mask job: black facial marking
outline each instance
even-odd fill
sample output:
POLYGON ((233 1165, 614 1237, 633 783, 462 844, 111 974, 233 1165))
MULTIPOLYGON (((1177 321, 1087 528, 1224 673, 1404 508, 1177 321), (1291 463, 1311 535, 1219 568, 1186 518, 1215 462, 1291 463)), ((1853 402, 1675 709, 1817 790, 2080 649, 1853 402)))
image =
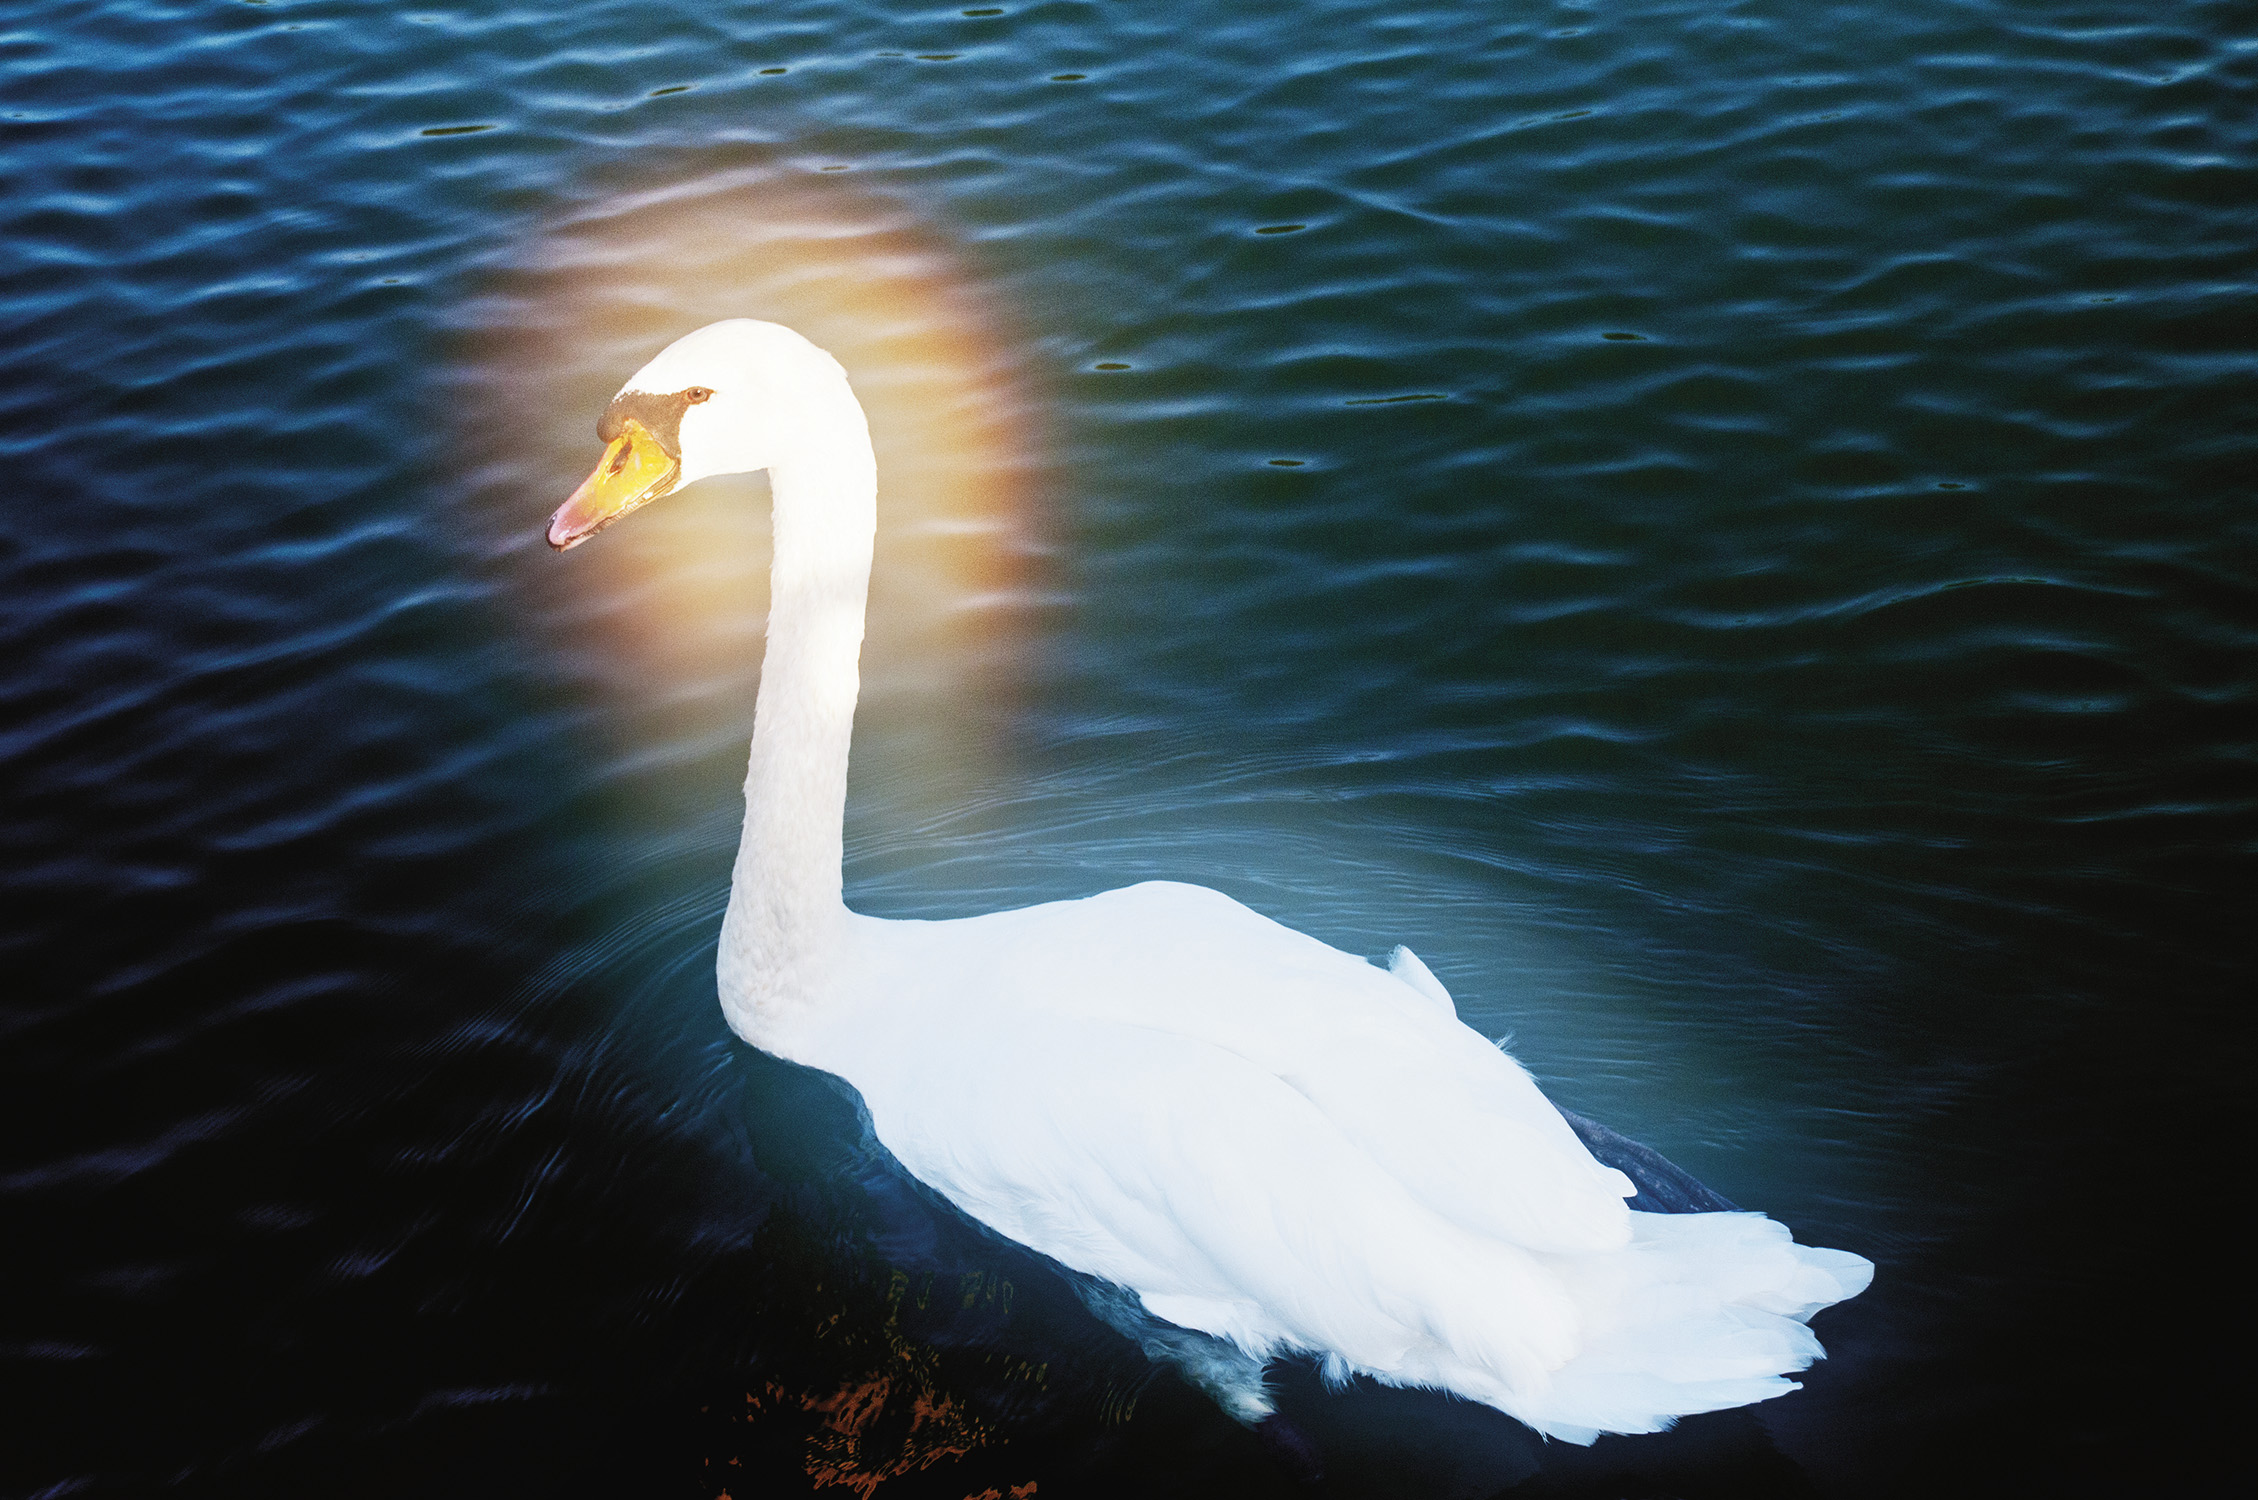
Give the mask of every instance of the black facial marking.
POLYGON ((670 456, 680 462, 679 426, 685 409, 710 398, 712 390, 702 387, 693 387, 670 395, 628 390, 614 398, 600 418, 597 427, 599 439, 607 445, 616 440, 630 417, 637 420, 655 437, 670 456))

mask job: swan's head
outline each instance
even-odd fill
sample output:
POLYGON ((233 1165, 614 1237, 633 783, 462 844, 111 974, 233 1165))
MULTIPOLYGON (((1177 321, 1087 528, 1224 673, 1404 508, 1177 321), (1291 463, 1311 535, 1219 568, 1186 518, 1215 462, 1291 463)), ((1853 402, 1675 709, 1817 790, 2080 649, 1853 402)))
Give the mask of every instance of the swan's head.
POLYGON ((699 478, 768 469, 796 443, 803 442, 836 408, 846 374, 831 356, 788 327, 740 318, 712 324, 677 339, 626 382, 598 421, 598 437, 607 446, 593 472, 549 520, 546 540, 559 551, 573 547, 629 513, 699 478))

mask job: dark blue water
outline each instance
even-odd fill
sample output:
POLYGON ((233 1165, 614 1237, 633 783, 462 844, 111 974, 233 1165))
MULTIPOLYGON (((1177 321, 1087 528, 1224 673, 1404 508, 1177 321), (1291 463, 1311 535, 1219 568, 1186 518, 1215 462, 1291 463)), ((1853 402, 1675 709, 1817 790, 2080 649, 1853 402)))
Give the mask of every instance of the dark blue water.
POLYGON ((1295 1494, 1266 1450, 1087 1313, 1058 1272, 927 1199, 862 1138, 851 1099, 730 1039, 711 982, 766 606, 761 483, 708 484, 559 559, 538 526, 590 463, 601 402, 657 346, 712 316, 776 317, 839 351, 873 407, 884 509, 848 830, 849 900, 882 915, 956 915, 1163 876, 1208 882, 1353 952, 1409 943, 1560 1100, 1664 1151, 1728 1196, 1880 1263, 1875 1288, 1816 1324, 1833 1357, 1787 1400, 1572 1451, 1473 1406, 1279 1377, 1338 1494, 1809 1495, 2206 1489, 2249 1470, 2226 1440, 2241 1257, 2220 1210, 2243 1195, 2228 1107, 2247 1093, 2258 579, 2258 19, 2234 3, 1173 4, 380 6, 349 0, 60 0, 0 19, 0 602, 0 1244, 0 1495, 908 1495, 1295 1494))

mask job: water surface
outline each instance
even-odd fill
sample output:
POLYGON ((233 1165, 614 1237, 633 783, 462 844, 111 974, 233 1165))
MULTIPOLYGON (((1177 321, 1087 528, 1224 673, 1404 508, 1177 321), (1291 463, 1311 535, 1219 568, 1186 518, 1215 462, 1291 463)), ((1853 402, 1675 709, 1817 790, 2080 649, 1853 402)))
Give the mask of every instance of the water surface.
POLYGON ((1353 952, 1407 942, 1554 1093, 1820 1242, 1874 1257, 1875 1289, 1817 1322, 1832 1355, 1790 1399, 1574 1451, 1442 1398, 1280 1381, 1341 1494, 1894 1495, 1951 1481, 2102 1493, 2218 1480, 2221 1138, 2246 1066, 2258 428, 2258 37, 2236 5, 1624 3, 1400 6, 370 5, 352 0, 65 0, 0 22, 0 424, 15 497, 0 516, 6 991, 0 1002, 0 1182, 13 1382, 4 1494, 1010 1494, 1295 1492, 1263 1448, 1091 1316, 1057 1271, 938 1206, 862 1138, 851 1099, 727 1035, 711 981, 766 606, 762 483, 709 483, 558 559, 538 527, 590 462, 601 402, 655 348, 712 316, 779 317, 838 349, 873 407, 886 480, 848 831, 849 900, 881 915, 956 915, 1162 877, 1203 881, 1353 952))

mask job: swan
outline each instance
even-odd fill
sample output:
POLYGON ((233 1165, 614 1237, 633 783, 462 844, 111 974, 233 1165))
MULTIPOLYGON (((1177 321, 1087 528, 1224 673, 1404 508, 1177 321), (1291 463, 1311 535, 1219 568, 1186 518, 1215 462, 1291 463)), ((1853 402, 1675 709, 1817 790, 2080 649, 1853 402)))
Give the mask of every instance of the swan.
POLYGON ((955 920, 882 920, 851 911, 842 900, 842 826, 876 516, 876 466, 864 414, 838 361, 783 325, 740 319, 704 326, 671 344, 628 380, 598 421, 604 457, 548 523, 547 542, 565 551, 661 496, 708 476, 767 470, 773 494, 772 600, 737 853, 716 963, 719 1001, 730 1028, 753 1047, 841 1078, 861 1095, 874 1136, 916 1178, 980 1223, 1101 1283, 1229 1413, 1252 1426, 1272 1415, 1262 1368, 1283 1353, 1316 1357, 1327 1379, 1434 1388, 1487 1404, 1558 1440, 1663 1430, 1680 1416, 1771 1399, 1823 1351, 1804 1321, 1867 1286, 1872 1263, 1845 1251, 1804 1247, 1761 1213, 1633 1213, 1631 1180, 1596 1159, 1519 1063, 1459 1020, 1447 990, 1406 947, 1383 968, 1290 929, 1211 889, 1165 881, 955 920))

